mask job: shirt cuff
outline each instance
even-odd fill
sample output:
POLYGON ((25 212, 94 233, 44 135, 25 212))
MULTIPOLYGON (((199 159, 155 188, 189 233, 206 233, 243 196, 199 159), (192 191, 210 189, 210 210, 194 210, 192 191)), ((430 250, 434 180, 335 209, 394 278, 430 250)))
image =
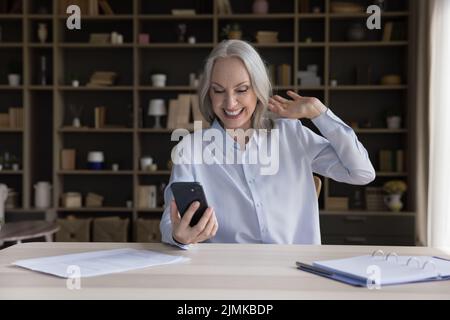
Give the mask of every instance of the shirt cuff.
POLYGON ((311 120, 314 124, 320 131, 324 136, 328 133, 343 127, 352 129, 348 126, 331 111, 328 107, 327 110, 317 117, 311 120))
POLYGON ((184 250, 185 250, 189 249, 189 245, 187 244, 183 244, 179 242, 172 236, 171 239, 172 244, 184 250))

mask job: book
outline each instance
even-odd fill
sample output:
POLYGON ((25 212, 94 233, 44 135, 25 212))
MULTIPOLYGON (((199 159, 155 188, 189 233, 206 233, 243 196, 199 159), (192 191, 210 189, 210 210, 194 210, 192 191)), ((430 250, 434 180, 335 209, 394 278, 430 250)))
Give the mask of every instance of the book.
POLYGON ((103 107, 95 107, 94 111, 95 115, 95 129, 104 128, 106 123, 106 108, 102 106, 103 107))
POLYGON ((319 261, 315 261, 310 264, 296 261, 296 264, 298 269, 354 286, 371 288, 391 285, 395 285, 419 282, 446 280, 450 280, 450 260, 441 257, 423 256, 413 256, 398 255, 394 252, 386 254, 381 250, 376 250, 371 254, 341 259, 319 261))
POLYGON ((176 127, 185 128, 190 128, 191 103, 191 95, 189 94, 180 94, 178 97, 178 114, 176 127))
POLYGON ((191 100, 192 112, 194 121, 201 121, 202 123, 202 128, 206 128, 210 126, 208 122, 203 116, 200 110, 199 98, 197 94, 192 94, 191 96, 191 100))
POLYGON ((393 155, 391 150, 380 150, 379 155, 379 163, 380 171, 383 172, 392 172, 394 168, 393 163, 394 160, 393 155))
POLYGON ((278 81, 277 81, 280 86, 290 86, 291 84, 291 65, 287 64, 280 64, 277 69, 278 81))
POLYGON ((170 129, 176 129, 178 114, 178 100, 176 99, 171 99, 169 102, 169 108, 167 122, 167 128, 170 129))
POLYGON ((405 171, 404 164, 405 163, 404 158, 404 151, 402 150, 396 150, 396 172, 403 172, 405 171))
POLYGON ((382 41, 390 41, 392 40, 393 26, 393 22, 386 22, 384 26, 383 35, 382 41))
POLYGON ((9 123, 9 113, 0 113, 0 128, 9 128, 10 124, 9 123))

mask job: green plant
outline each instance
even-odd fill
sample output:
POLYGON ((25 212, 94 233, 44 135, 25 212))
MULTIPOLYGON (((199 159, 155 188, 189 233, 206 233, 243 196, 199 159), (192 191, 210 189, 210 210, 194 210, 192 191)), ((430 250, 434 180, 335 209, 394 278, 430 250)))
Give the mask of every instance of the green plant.
POLYGON ((393 180, 386 182, 383 186, 383 190, 389 194, 400 194, 404 193, 407 189, 407 186, 405 182, 400 180, 393 180))
POLYGON ((221 33, 223 37, 228 37, 228 34, 233 31, 238 32, 238 31, 242 31, 239 23, 234 22, 234 23, 229 24, 225 25, 226 26, 222 28, 222 33, 221 33))

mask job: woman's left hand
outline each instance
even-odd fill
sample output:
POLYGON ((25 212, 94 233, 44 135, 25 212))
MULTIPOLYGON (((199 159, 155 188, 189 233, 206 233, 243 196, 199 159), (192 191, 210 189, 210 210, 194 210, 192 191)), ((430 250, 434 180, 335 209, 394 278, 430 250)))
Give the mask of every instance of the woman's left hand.
POLYGON ((297 119, 305 118, 312 119, 320 115, 327 110, 327 107, 318 99, 314 97, 303 97, 292 91, 287 91, 287 95, 291 97, 294 100, 289 100, 277 95, 276 95, 269 99, 269 109, 282 117, 286 118, 297 119))

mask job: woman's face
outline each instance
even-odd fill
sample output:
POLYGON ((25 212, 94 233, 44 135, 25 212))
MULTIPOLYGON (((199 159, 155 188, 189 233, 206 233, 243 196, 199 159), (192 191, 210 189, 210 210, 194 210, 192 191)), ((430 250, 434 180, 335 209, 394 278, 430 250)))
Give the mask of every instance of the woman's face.
POLYGON ((209 93, 214 113, 221 121, 225 129, 241 129, 248 130, 251 126, 251 119, 252 115, 255 110, 257 102, 257 97, 251 85, 250 77, 244 63, 238 58, 230 57, 228 58, 220 58, 215 61, 211 77, 210 91, 209 93))

